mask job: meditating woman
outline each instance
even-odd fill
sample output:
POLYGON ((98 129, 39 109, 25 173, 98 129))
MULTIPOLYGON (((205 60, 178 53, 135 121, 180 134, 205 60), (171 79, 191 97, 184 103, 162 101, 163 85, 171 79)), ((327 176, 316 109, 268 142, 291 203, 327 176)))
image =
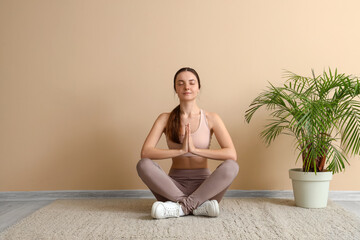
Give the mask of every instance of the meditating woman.
POLYGON ((144 143, 141 152, 141 159, 137 165, 138 174, 154 195, 157 200, 152 206, 151 216, 156 219, 185 216, 190 214, 214 217, 219 216, 219 204, 227 189, 233 181, 238 173, 237 154, 231 138, 222 120, 216 113, 206 112, 198 107, 196 100, 201 86, 199 76, 193 68, 182 68, 174 75, 174 89, 181 103, 170 113, 163 113, 157 118, 144 143), (168 176, 154 160, 165 159, 172 158, 172 164, 168 176), (208 159, 215 159, 223 162, 211 173, 208 168, 208 159), (160 149, 156 147, 159 140, 164 132, 169 149, 160 149), (209 149, 211 137, 214 132, 221 149, 209 149))

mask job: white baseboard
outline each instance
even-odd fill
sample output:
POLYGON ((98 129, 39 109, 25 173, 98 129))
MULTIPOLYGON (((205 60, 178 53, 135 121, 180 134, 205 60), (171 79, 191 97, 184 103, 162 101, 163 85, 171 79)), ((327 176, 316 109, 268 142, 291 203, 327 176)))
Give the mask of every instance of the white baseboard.
MULTIPOLYGON (((226 192, 225 197, 252 198, 256 197, 263 198, 281 198, 292 199, 294 198, 292 190, 230 190, 226 192)), ((329 194, 329 199, 335 201, 360 201, 360 191, 330 191, 329 194)))
MULTIPOLYGON (((47 200, 68 199, 91 198, 154 198, 152 194, 149 190, 97 190, 91 191, 93 190, 72 190, 70 191, 33 191, 11 192, 0 192, 0 201, 32 201, 47 200)), ((253 198, 257 197, 262 198, 280 198, 293 199, 293 192, 290 190, 285 190, 281 191, 277 190, 228 190, 224 196, 228 198, 253 198)), ((360 191, 329 191, 329 199, 336 201, 360 201, 360 191)))

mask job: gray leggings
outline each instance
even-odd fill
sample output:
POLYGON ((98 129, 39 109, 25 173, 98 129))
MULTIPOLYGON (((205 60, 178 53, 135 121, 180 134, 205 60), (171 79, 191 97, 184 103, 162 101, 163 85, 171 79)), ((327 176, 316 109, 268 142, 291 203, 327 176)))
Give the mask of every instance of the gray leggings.
POLYGON ((232 160, 226 160, 222 163, 211 173, 209 169, 205 168, 201 169, 171 169, 168 176, 157 163, 147 158, 143 158, 138 162, 137 167, 138 174, 154 195, 158 201, 168 201, 179 202, 182 206, 183 211, 186 215, 191 214, 194 209, 195 209, 205 201, 215 199, 220 202, 226 191, 237 175, 239 168, 238 164, 232 160))

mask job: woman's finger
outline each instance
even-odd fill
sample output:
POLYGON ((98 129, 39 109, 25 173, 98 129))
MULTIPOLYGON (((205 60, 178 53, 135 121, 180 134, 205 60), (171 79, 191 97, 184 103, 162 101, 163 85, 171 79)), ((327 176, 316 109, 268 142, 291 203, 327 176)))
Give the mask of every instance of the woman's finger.
POLYGON ((191 134, 190 127, 190 122, 187 126, 188 134, 188 138, 190 138, 190 132, 191 134))

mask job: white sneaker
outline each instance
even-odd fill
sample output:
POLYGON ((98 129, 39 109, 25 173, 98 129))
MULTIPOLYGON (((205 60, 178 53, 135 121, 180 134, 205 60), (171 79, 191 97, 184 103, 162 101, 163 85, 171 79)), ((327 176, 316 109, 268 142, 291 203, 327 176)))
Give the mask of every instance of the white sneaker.
POLYGON ((218 200, 207 200, 197 208, 198 209, 193 210, 193 215, 199 215, 213 217, 217 217, 219 214, 219 205, 217 201, 218 200))
POLYGON ((169 201, 165 202, 157 201, 152 205, 151 215, 153 218, 158 219, 168 218, 177 217, 183 216, 182 212, 181 205, 178 203, 169 201))

